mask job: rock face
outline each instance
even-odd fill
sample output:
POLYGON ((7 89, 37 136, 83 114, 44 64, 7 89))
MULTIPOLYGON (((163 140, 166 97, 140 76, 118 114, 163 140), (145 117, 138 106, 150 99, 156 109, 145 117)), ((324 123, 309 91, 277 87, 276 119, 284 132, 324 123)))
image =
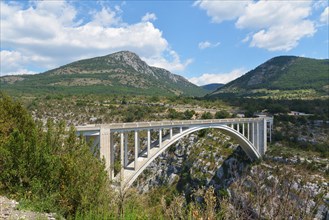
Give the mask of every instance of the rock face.
POLYGON ((39 213, 30 211, 26 211, 18 210, 17 207, 20 204, 14 200, 10 200, 6 197, 2 196, 0 196, 0 219, 9 220, 24 219, 28 220, 43 219, 52 220, 61 219, 53 213, 39 213))
POLYGON ((226 188, 232 183, 232 178, 246 168, 250 162, 246 155, 238 145, 233 144, 231 139, 215 130, 207 132, 207 137, 199 137, 198 134, 192 134, 188 137, 182 139, 161 155, 154 161, 149 166, 137 180, 135 186, 142 192, 146 192, 152 187, 162 185, 177 185, 180 191, 186 195, 203 186, 212 186, 217 190, 226 188))
MULTIPOLYGON (((306 204, 308 208, 302 210, 306 216, 312 217, 314 219, 325 219, 328 212, 328 185, 325 178, 317 174, 301 173, 298 167, 303 163, 305 163, 303 159, 277 159, 276 157, 266 156, 262 162, 252 165, 244 151, 237 145, 235 145, 229 137, 219 133, 215 130, 211 130, 204 134, 196 133, 182 139, 162 154, 154 161, 150 165, 141 175, 134 184, 140 192, 147 192, 153 187, 166 185, 174 187, 187 198, 192 198, 197 190, 204 187, 213 187, 218 196, 222 195, 227 195, 234 199, 243 200, 244 196, 253 193, 252 187, 256 186, 260 189, 267 189, 264 193, 272 190, 276 196, 270 201, 280 201, 280 195, 283 191, 278 189, 290 186, 292 191, 300 192, 300 194, 294 193, 290 196, 296 201, 296 206, 306 204), (236 188, 240 181, 244 182, 241 186, 246 187, 242 191, 236 188), (288 171, 292 174, 286 175, 292 179, 287 179, 281 174, 288 171), (323 194, 323 198, 319 200, 315 199, 323 194)), ((257 206, 251 197, 246 197, 251 200, 254 206, 246 207, 257 210, 257 206)), ((267 211, 264 215, 271 216, 267 211)), ((196 200, 201 199, 203 199, 195 197, 196 200)))

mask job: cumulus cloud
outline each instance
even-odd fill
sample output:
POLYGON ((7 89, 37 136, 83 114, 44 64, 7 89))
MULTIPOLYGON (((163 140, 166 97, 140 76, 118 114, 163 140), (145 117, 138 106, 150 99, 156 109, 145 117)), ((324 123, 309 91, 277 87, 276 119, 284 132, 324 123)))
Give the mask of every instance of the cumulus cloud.
POLYGON ((230 71, 232 72, 224 73, 205 73, 198 77, 193 77, 189 79, 189 81, 199 86, 214 83, 223 83, 225 84, 243 75, 246 71, 242 68, 238 69, 237 69, 230 71))
POLYGON ((233 20, 240 16, 241 14, 244 10, 249 1, 215 1, 203 0, 199 0, 194 3, 194 6, 198 6, 200 8, 204 10, 206 10, 208 16, 211 17, 213 23, 219 23, 225 20, 233 20))
MULTIPOLYGON (((122 21, 121 17, 119 17, 115 11, 107 7, 104 7, 101 9, 102 10, 95 13, 94 13, 93 17, 93 21, 91 22, 93 25, 97 25, 105 27, 108 27, 121 25, 122 21)), ((117 10, 119 10, 118 8, 117 10)))
POLYGON ((314 24, 308 21, 302 21, 298 26, 292 25, 287 24, 282 26, 273 26, 266 30, 263 29, 253 35, 250 45, 253 47, 265 48, 271 51, 288 51, 297 46, 300 39, 304 37, 311 36, 315 33, 314 24))
POLYGON ((263 0, 257 1, 253 0, 249 1, 243 1, 243 4, 237 6, 237 10, 233 9, 234 6, 242 1, 206 1, 200 0, 194 4, 198 6, 202 9, 207 11, 207 15, 211 17, 212 21, 217 22, 221 22, 225 20, 235 20, 235 26, 239 29, 246 29, 252 31, 241 41, 244 43, 250 42, 250 46, 266 49, 272 51, 287 51, 297 46, 300 40, 305 37, 313 36, 316 31, 315 23, 309 19, 312 8, 312 0, 302 1, 267 1, 263 0), (224 10, 227 10, 225 14, 224 10))
POLYGON ((143 57, 141 58, 151 66, 159 67, 162 68, 173 71, 180 71, 184 70, 187 66, 193 62, 193 60, 191 59, 187 59, 187 60, 183 62, 181 61, 179 56, 175 51, 171 50, 167 51, 167 56, 171 58, 168 60, 161 56, 145 57, 143 57))
POLYGON ((216 47, 220 45, 220 42, 215 43, 211 43, 208 41, 203 41, 198 44, 199 49, 204 49, 212 47, 216 47))
POLYGON ((320 16, 320 20, 322 23, 329 24, 329 7, 326 7, 323 12, 322 12, 320 16))
MULTIPOLYGON (((165 68, 171 71, 182 70, 190 63, 190 60, 182 61, 176 52, 168 53, 171 49, 169 44, 166 39, 162 36, 162 32, 150 22, 143 22, 131 24, 125 24, 120 15, 122 12, 118 6, 113 9, 104 6, 98 11, 90 11, 90 20, 86 21, 79 20, 79 12, 71 3, 64 1, 32 1, 28 8, 18 4, 14 5, 1 1, 1 29, 0 33, 1 47, 7 49, 7 51, 1 51, 2 54, 7 53, 6 57, 1 63, 1 75, 11 74, 16 72, 21 69, 27 69, 29 72, 29 66, 33 66, 37 69, 42 69, 47 70, 76 60, 109 54, 121 50, 130 50, 147 59, 152 60, 154 65, 165 68), (5 67, 10 65, 7 57, 11 57, 17 64, 9 68, 5 67)), ((147 20, 155 19, 155 15, 149 14, 147 20)))
POLYGON ((155 14, 153 13, 149 13, 149 12, 145 14, 142 18, 142 22, 155 21, 157 18, 155 14))
MULTIPOLYGON (((6 50, 2 50, 0 53, 1 72, 7 73, 5 74, 8 75, 17 75, 30 74, 34 74, 35 72, 25 69, 24 66, 28 63, 31 58, 24 56, 20 53, 6 50)), ((1 77, 3 74, 1 73, 1 77)))

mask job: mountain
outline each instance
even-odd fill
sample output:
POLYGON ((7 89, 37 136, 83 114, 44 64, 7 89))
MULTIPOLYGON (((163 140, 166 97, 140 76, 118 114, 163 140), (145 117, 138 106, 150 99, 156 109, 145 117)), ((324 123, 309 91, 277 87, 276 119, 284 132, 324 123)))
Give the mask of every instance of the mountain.
POLYGON ((315 59, 292 56, 279 56, 271 59, 245 74, 213 92, 207 97, 226 97, 230 96, 241 97, 262 97, 285 98, 328 97, 329 87, 329 59, 315 59))
POLYGON ((211 83, 213 84, 209 84, 201 86, 199 87, 203 88, 203 89, 208 91, 211 92, 215 91, 225 85, 226 84, 216 83, 211 83))
POLYGON ((56 92, 72 94, 132 94, 155 95, 175 95, 198 96, 205 95, 205 91, 187 80, 181 76, 172 73, 162 68, 152 67, 148 65, 136 54, 128 51, 122 51, 110 55, 77 61, 43 73, 34 75, 6 76, 0 78, 0 82, 1 88, 10 92, 33 93, 51 93, 56 92))

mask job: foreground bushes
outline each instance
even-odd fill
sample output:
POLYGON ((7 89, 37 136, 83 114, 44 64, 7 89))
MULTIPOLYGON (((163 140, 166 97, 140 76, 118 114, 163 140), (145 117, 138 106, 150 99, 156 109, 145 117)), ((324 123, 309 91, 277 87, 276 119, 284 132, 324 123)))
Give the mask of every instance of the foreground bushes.
POLYGON ((22 201, 25 201, 25 205, 32 205, 35 210, 56 212, 66 216, 72 216, 79 212, 81 213, 95 209, 107 210, 110 202, 107 173, 105 172, 103 162, 94 157, 87 143, 83 139, 77 138, 73 127, 68 131, 63 123, 54 124, 52 121, 48 121, 45 129, 41 123, 35 123, 30 115, 20 104, 15 102, 5 95, 0 92, 0 191, 22 201))

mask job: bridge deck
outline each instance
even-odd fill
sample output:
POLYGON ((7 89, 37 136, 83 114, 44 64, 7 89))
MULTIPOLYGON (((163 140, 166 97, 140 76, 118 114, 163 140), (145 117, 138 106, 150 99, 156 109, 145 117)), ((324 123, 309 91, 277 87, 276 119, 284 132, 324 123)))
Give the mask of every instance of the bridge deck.
POLYGON ((143 122, 121 123, 99 124, 95 124, 83 126, 78 126, 76 127, 77 131, 91 131, 95 130, 96 131, 101 129, 102 128, 108 128, 115 131, 118 130, 136 129, 155 128, 159 127, 163 128, 167 126, 170 127, 176 126, 178 127, 194 125, 215 124, 220 124, 243 123, 247 123, 259 121, 263 120, 263 118, 231 118, 227 119, 220 119, 198 120, 185 120, 165 121, 161 121, 143 122))

